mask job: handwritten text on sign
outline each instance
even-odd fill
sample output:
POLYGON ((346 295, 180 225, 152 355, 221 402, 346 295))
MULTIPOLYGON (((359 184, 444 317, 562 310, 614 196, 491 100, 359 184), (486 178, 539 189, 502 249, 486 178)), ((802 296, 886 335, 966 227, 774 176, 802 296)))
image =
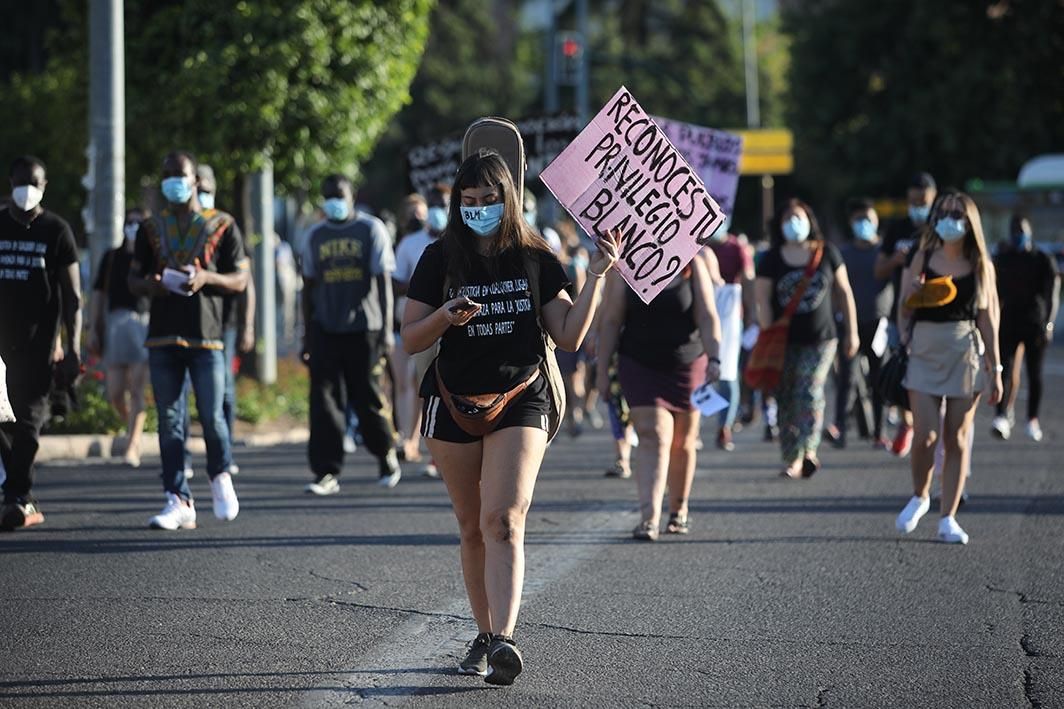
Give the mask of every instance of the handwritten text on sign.
POLYGON ((621 257, 617 265, 619 273, 646 304, 671 282, 707 242, 724 219, 723 211, 708 193, 701 179, 623 85, 606 105, 564 151, 541 173, 541 179, 589 235, 619 229, 622 233, 621 257))
POLYGON ((740 170, 739 166, 743 145, 742 137, 736 134, 683 122, 654 117, 655 122, 699 175, 711 196, 729 216, 733 214, 740 170))

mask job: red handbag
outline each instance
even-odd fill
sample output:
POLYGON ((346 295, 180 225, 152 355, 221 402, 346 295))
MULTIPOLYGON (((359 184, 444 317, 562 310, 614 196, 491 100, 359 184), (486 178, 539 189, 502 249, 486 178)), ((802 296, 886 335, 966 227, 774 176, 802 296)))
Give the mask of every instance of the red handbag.
POLYGON ((818 246, 813 252, 804 272, 803 277, 788 303, 781 317, 768 327, 760 332, 745 369, 744 380, 749 387, 771 392, 778 385, 785 358, 790 322, 812 278, 819 266, 823 252, 823 246, 818 246))

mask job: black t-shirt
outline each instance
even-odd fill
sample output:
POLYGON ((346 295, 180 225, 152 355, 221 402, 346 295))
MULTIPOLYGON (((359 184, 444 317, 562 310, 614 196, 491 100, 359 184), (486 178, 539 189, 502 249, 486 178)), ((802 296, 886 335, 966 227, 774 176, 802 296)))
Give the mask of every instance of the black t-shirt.
POLYGON ((678 276, 647 305, 630 289, 626 289, 626 305, 624 326, 619 343, 619 352, 650 368, 667 371, 693 362, 704 352, 694 314, 694 295, 691 276, 678 276))
MULTIPOLYGON (((833 312, 832 295, 836 271, 843 263, 840 252, 833 244, 825 243, 823 256, 816 272, 813 276, 790 323, 788 342, 794 344, 817 344, 837 338, 837 331, 833 312)), ((779 319, 804 276, 806 265, 792 266, 784 262, 779 247, 774 247, 765 253, 758 265, 757 276, 771 279, 773 284, 772 307, 774 319, 779 319)))
POLYGON ((1011 249, 998 255, 994 260, 997 273, 997 286, 1003 319, 1041 326, 1047 324, 1050 313, 1053 287, 1058 274, 1056 263, 1050 256, 1037 250, 1021 251, 1011 249))
POLYGON ((51 352, 59 329, 62 302, 60 272, 78 261, 78 254, 72 230, 67 222, 46 209, 27 226, 15 221, 7 208, 0 208, 0 355, 21 350, 35 352, 51 352))
MULTIPOLYGON (((150 273, 162 273, 165 267, 180 268, 198 259, 201 267, 217 273, 231 273, 249 268, 239 228, 229 214, 215 210, 195 213, 186 233, 181 232, 174 217, 167 209, 141 224, 137 234, 131 271, 136 276, 144 276, 150 273)), ((149 347, 174 346, 223 350, 224 300, 227 295, 213 288, 205 288, 190 297, 170 293, 152 298, 148 338, 145 344, 149 347)))
MULTIPOLYGON (((436 307, 462 294, 485 306, 466 326, 449 328, 442 337, 438 364, 441 376, 450 392, 463 396, 506 391, 528 378, 542 363, 541 335, 522 259, 515 254, 499 257, 497 273, 493 275, 489 268, 489 259, 478 255, 473 257, 468 282, 464 284, 449 284, 446 298, 444 292, 447 264, 443 242, 437 241, 428 246, 419 260, 409 284, 408 298, 436 307)), ((557 257, 546 251, 535 250, 530 256, 539 260, 539 299, 541 306, 546 306, 568 285, 569 281, 557 257)), ((428 396, 436 394, 435 378, 428 375, 422 383, 421 395, 428 396)))
POLYGON ((136 296, 128 289, 128 277, 133 259, 133 254, 122 245, 106 253, 101 261, 93 288, 98 292, 106 292, 106 300, 108 312, 121 309, 130 310, 140 313, 146 313, 150 306, 150 299, 136 296))
MULTIPOLYGON (((949 322, 974 321, 977 313, 976 298, 976 280, 974 272, 958 277, 953 277, 953 282, 957 291, 955 296, 950 302, 940 306, 916 308, 913 312, 913 321, 949 322)), ((928 266, 924 275, 927 280, 938 278, 943 275, 928 266)))

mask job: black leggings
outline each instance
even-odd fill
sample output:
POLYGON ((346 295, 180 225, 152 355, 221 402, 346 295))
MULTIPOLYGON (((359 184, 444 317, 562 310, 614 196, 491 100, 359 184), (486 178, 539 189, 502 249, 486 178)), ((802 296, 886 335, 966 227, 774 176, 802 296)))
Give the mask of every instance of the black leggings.
POLYGON ((1011 370, 1018 345, 1022 343, 1024 347, 1024 357, 1029 385, 1027 408, 1027 416, 1028 420, 1038 417, 1043 385, 1042 376, 1043 363, 1048 343, 1044 328, 1036 324, 1010 323, 1007 313, 1002 315, 999 339, 1004 389, 1001 401, 997 406, 998 415, 1006 415, 1008 400, 1011 394, 1011 370))

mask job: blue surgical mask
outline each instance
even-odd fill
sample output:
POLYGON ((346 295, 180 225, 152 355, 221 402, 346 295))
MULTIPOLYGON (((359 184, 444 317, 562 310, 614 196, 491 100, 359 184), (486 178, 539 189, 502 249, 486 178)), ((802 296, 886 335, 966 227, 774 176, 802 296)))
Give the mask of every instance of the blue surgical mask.
POLYGON ((910 205, 908 211, 910 218, 914 224, 921 225, 926 223, 930 214, 930 205, 920 206, 910 205))
POLYGON ((876 225, 869 218, 862 218, 853 222, 851 226, 855 237, 866 242, 871 241, 876 237, 877 231, 876 225))
POLYGON ((809 237, 811 226, 809 220, 803 216, 793 215, 782 223, 782 231, 785 239, 794 242, 803 242, 809 237))
POLYGON ((1013 235, 1012 240, 1014 246, 1017 250, 1024 251, 1030 251, 1033 247, 1033 238, 1031 233, 1025 231, 1021 231, 1013 235))
POLYGON ((441 232, 446 228, 448 221, 448 213, 443 207, 437 206, 433 206, 428 209, 427 222, 431 230, 435 232, 441 232))
POLYGON ((169 177, 162 180, 161 187, 162 193, 169 203, 176 204, 184 204, 190 201, 193 191, 189 180, 184 177, 169 177))
POLYGON ((460 210, 463 222, 480 237, 490 237, 498 230, 505 206, 501 203, 477 207, 462 206, 460 210))
POLYGON ((350 208, 346 200, 342 198, 329 198, 324 201, 323 208, 324 213, 327 218, 332 221, 346 221, 350 214, 350 208))
POLYGON ((957 219, 945 217, 938 220, 935 225, 935 231, 944 242, 954 242, 964 237, 967 232, 967 226, 965 218, 957 219))
POLYGON ((198 199, 201 206, 204 210, 215 209, 215 196, 213 193, 201 192, 198 195, 198 199))

